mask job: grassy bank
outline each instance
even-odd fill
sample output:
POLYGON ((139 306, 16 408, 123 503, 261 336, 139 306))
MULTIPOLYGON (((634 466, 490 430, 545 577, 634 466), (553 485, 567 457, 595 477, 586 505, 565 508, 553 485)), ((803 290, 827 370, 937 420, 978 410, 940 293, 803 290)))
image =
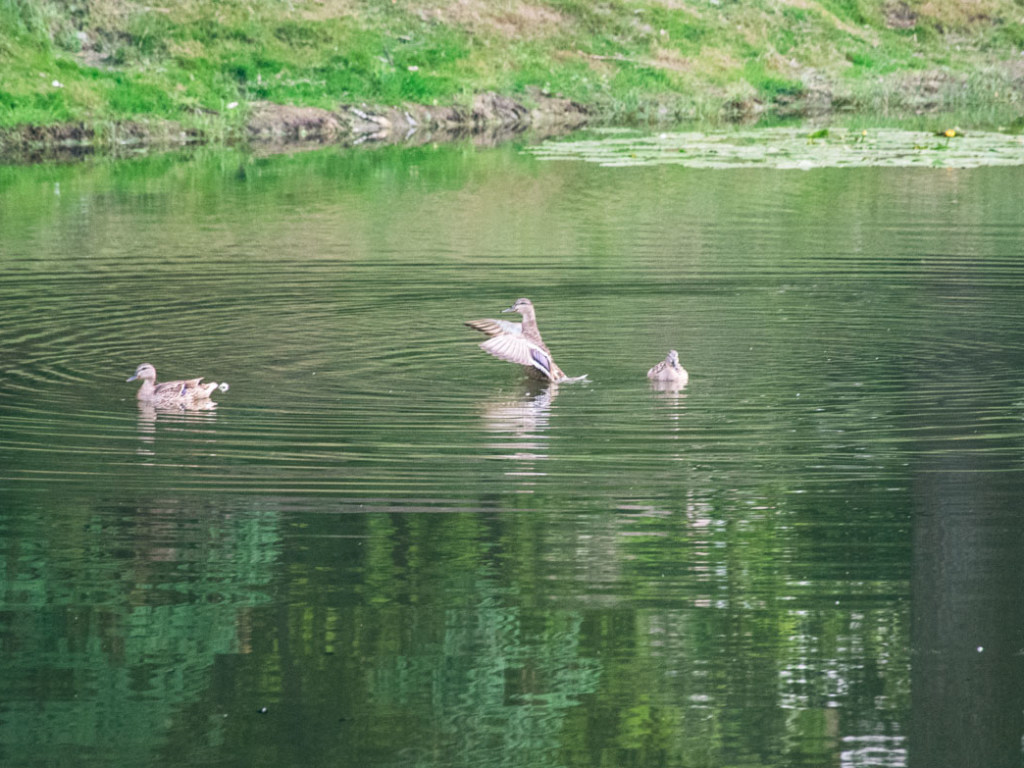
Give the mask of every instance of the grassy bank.
POLYGON ((335 109, 340 104, 468 104, 474 94, 491 91, 529 103, 541 94, 560 95, 588 106, 603 121, 617 123, 748 117, 766 110, 902 112, 953 109, 989 122, 1010 119, 1024 111, 1024 10, 1015 0, 541 0, 528 3, 497 0, 170 0, 156 5, 129 0, 0 0, 0 129, 79 124, 108 139, 126 130, 182 132, 212 142, 243 133, 250 105, 257 101, 335 109))

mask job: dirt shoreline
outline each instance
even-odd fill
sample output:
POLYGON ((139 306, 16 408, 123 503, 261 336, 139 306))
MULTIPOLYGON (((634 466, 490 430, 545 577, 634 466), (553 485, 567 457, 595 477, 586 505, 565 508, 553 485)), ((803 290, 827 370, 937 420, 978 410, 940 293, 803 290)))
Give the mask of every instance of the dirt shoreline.
MULTIPOLYGON (((363 144, 402 144, 411 146, 469 138, 481 146, 493 145, 525 133, 540 139, 567 133, 585 126, 594 117, 591 109, 570 100, 537 95, 532 107, 492 92, 477 95, 470 106, 404 105, 398 108, 367 105, 343 105, 335 110, 260 102, 252 102, 244 131, 224 142, 229 145, 247 144, 256 154, 265 155, 331 145, 352 146, 363 144)), ((127 155, 213 143, 207 135, 197 130, 187 130, 179 124, 165 121, 126 121, 98 129, 83 123, 19 127, 0 130, 0 163, 26 163, 78 158, 96 154, 127 155)))

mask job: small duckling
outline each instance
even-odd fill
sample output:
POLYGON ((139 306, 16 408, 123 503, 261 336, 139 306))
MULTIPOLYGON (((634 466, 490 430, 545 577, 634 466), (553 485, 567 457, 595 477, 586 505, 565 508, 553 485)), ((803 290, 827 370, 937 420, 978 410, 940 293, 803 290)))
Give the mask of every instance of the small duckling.
POLYGON ((680 365, 677 351, 673 349, 669 351, 668 355, 665 359, 648 370, 647 377, 653 382, 668 383, 677 385, 681 387, 686 385, 688 381, 688 372, 680 365))

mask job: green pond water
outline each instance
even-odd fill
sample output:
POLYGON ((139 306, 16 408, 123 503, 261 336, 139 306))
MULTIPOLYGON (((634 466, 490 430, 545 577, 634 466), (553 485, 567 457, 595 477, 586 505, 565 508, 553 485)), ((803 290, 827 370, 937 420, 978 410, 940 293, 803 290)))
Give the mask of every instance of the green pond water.
POLYGON ((1021 766, 1024 714, 1024 166, 901 167, 880 163, 704 168, 671 163, 586 162, 605 151, 566 142, 538 148, 453 146, 303 153, 267 158, 230 153, 0 169, 0 766, 638 766, 1021 766), (533 299, 545 339, 562 369, 589 382, 552 388, 525 381, 517 367, 484 354, 464 320, 495 317, 521 295, 533 299), (127 378, 144 361, 166 379, 201 376, 231 384, 212 410, 140 408, 127 378), (681 391, 652 389, 645 371, 676 348, 691 380, 681 391))

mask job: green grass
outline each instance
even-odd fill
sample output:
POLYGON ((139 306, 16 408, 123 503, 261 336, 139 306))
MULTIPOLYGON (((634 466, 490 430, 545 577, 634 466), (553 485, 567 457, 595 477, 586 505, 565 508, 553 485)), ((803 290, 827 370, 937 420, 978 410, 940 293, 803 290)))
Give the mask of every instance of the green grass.
POLYGON ((1010 106, 1023 90, 1012 69, 1024 46, 1024 26, 1016 0, 987 0, 985 18, 970 16, 956 0, 911 5, 919 15, 912 29, 888 28, 883 0, 813 0, 797 5, 758 0, 669 4, 655 0, 535 0, 531 3, 435 0, 292 0, 220 0, 216 3, 180 0, 154 6, 133 0, 103 4, 74 0, 0 0, 0 127, 75 122, 90 124, 142 119, 164 120, 208 130, 211 121, 240 126, 249 102, 260 100, 333 109, 342 103, 465 103, 472 93, 495 90, 527 101, 535 91, 566 96, 596 107, 610 120, 676 119, 717 113, 724 104, 753 99, 767 105, 804 96, 808 80, 825 81, 856 107, 869 110, 892 104, 909 73, 939 71, 967 79, 967 91, 943 93, 960 107, 974 98, 982 109, 993 97, 1010 106))
POLYGON ((762 61, 751 61, 746 64, 743 71, 744 77, 750 85, 754 87, 758 94, 772 101, 776 100, 781 96, 799 96, 804 92, 804 86, 800 81, 777 74, 767 69, 762 61))

